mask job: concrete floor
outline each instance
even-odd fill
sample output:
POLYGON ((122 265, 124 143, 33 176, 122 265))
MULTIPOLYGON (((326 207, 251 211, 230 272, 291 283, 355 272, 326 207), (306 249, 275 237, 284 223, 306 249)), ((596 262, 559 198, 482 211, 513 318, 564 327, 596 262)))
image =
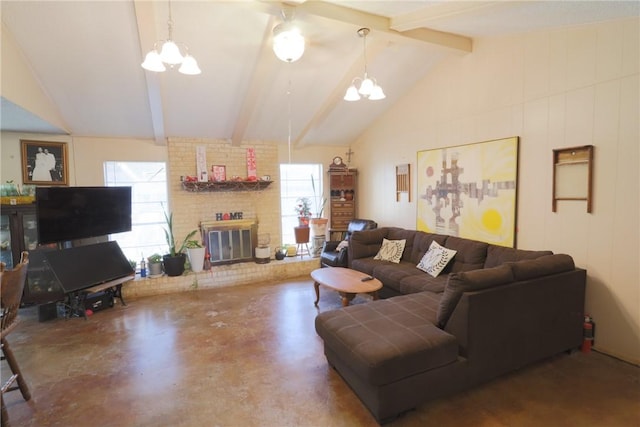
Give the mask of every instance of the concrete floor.
MULTIPOLYGON (((94 314, 87 321, 78 318, 38 322, 35 308, 21 310, 22 324, 8 337, 34 397, 25 403, 18 391, 5 394, 11 426, 24 426, 376 426, 376 422, 339 375, 328 367, 312 323, 318 312, 340 307, 339 295, 321 288, 319 308, 313 306, 315 297, 311 280, 303 278, 282 283, 225 288, 139 298, 94 314)), ((549 359, 471 390, 426 403, 389 425, 396 426, 640 426, 640 368, 595 352, 587 354, 576 352, 549 359)), ((366 297, 357 296, 353 303, 367 303, 366 297)), ((3 378, 8 372, 3 362, 3 378)))

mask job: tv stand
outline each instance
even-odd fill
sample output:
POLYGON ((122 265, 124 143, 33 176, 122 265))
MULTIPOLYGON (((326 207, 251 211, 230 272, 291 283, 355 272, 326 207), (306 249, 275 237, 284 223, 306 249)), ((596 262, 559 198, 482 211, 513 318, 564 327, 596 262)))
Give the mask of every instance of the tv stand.
POLYGON ((123 306, 127 306, 122 295, 122 284, 135 278, 135 273, 127 276, 106 282, 87 288, 66 293, 65 298, 65 305, 67 305, 68 309, 67 317, 82 316, 86 321, 87 317, 85 307, 85 302, 88 296, 96 292, 107 291, 112 298, 119 298, 123 306))

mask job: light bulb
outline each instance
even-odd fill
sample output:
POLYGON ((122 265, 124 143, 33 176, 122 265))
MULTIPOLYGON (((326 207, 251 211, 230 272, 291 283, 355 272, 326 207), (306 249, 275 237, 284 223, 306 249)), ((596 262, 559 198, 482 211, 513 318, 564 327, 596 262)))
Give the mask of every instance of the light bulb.
POLYGON ((347 101, 356 101, 360 100, 360 96, 354 84, 352 84, 347 90, 343 99, 347 101))
POLYGON ((163 44, 160 56, 162 61, 168 64, 173 65, 182 63, 184 59, 180 52, 178 47, 172 40, 168 40, 163 44))
POLYGON ((273 44, 273 48, 274 52, 279 59, 286 62, 294 62, 300 58, 303 54, 305 49, 305 40, 299 29, 294 26, 290 23, 283 23, 276 26, 273 30, 274 35, 273 44))
POLYGON ((166 71, 166 69, 160 57, 160 56, 156 50, 152 50, 146 54, 144 62, 140 65, 145 69, 151 71, 158 72, 162 72, 166 71))
POLYGON ((183 74, 190 75, 197 75, 202 73, 194 57, 188 54, 184 58, 184 59, 178 71, 183 74))

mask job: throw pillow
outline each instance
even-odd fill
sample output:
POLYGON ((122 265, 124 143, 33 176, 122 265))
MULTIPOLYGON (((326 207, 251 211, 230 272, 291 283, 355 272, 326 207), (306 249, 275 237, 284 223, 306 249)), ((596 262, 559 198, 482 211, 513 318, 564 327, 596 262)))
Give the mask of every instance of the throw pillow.
POLYGON ((395 263, 399 263, 401 259, 406 243, 406 239, 398 240, 388 240, 385 238, 383 238, 383 242, 381 247, 377 254, 375 255, 374 259, 377 260, 389 261, 395 263))
POLYGON ((416 267, 421 270, 424 271, 434 277, 437 277, 455 255, 457 251, 445 248, 433 240, 428 250, 424 255, 416 267))
POLYGON ((348 247, 348 240, 344 240, 340 242, 336 248, 336 251, 339 252, 343 249, 347 249, 348 247))

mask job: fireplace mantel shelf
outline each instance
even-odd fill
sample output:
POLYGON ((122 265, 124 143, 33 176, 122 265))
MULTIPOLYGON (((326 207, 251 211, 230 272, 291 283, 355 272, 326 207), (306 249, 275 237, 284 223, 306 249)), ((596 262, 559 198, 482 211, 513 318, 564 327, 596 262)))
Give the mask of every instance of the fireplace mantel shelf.
POLYGON ((211 181, 207 182, 191 182, 183 181, 182 184, 183 189, 192 192, 230 192, 253 191, 260 191, 265 189, 274 181, 223 181, 215 182, 211 181))

